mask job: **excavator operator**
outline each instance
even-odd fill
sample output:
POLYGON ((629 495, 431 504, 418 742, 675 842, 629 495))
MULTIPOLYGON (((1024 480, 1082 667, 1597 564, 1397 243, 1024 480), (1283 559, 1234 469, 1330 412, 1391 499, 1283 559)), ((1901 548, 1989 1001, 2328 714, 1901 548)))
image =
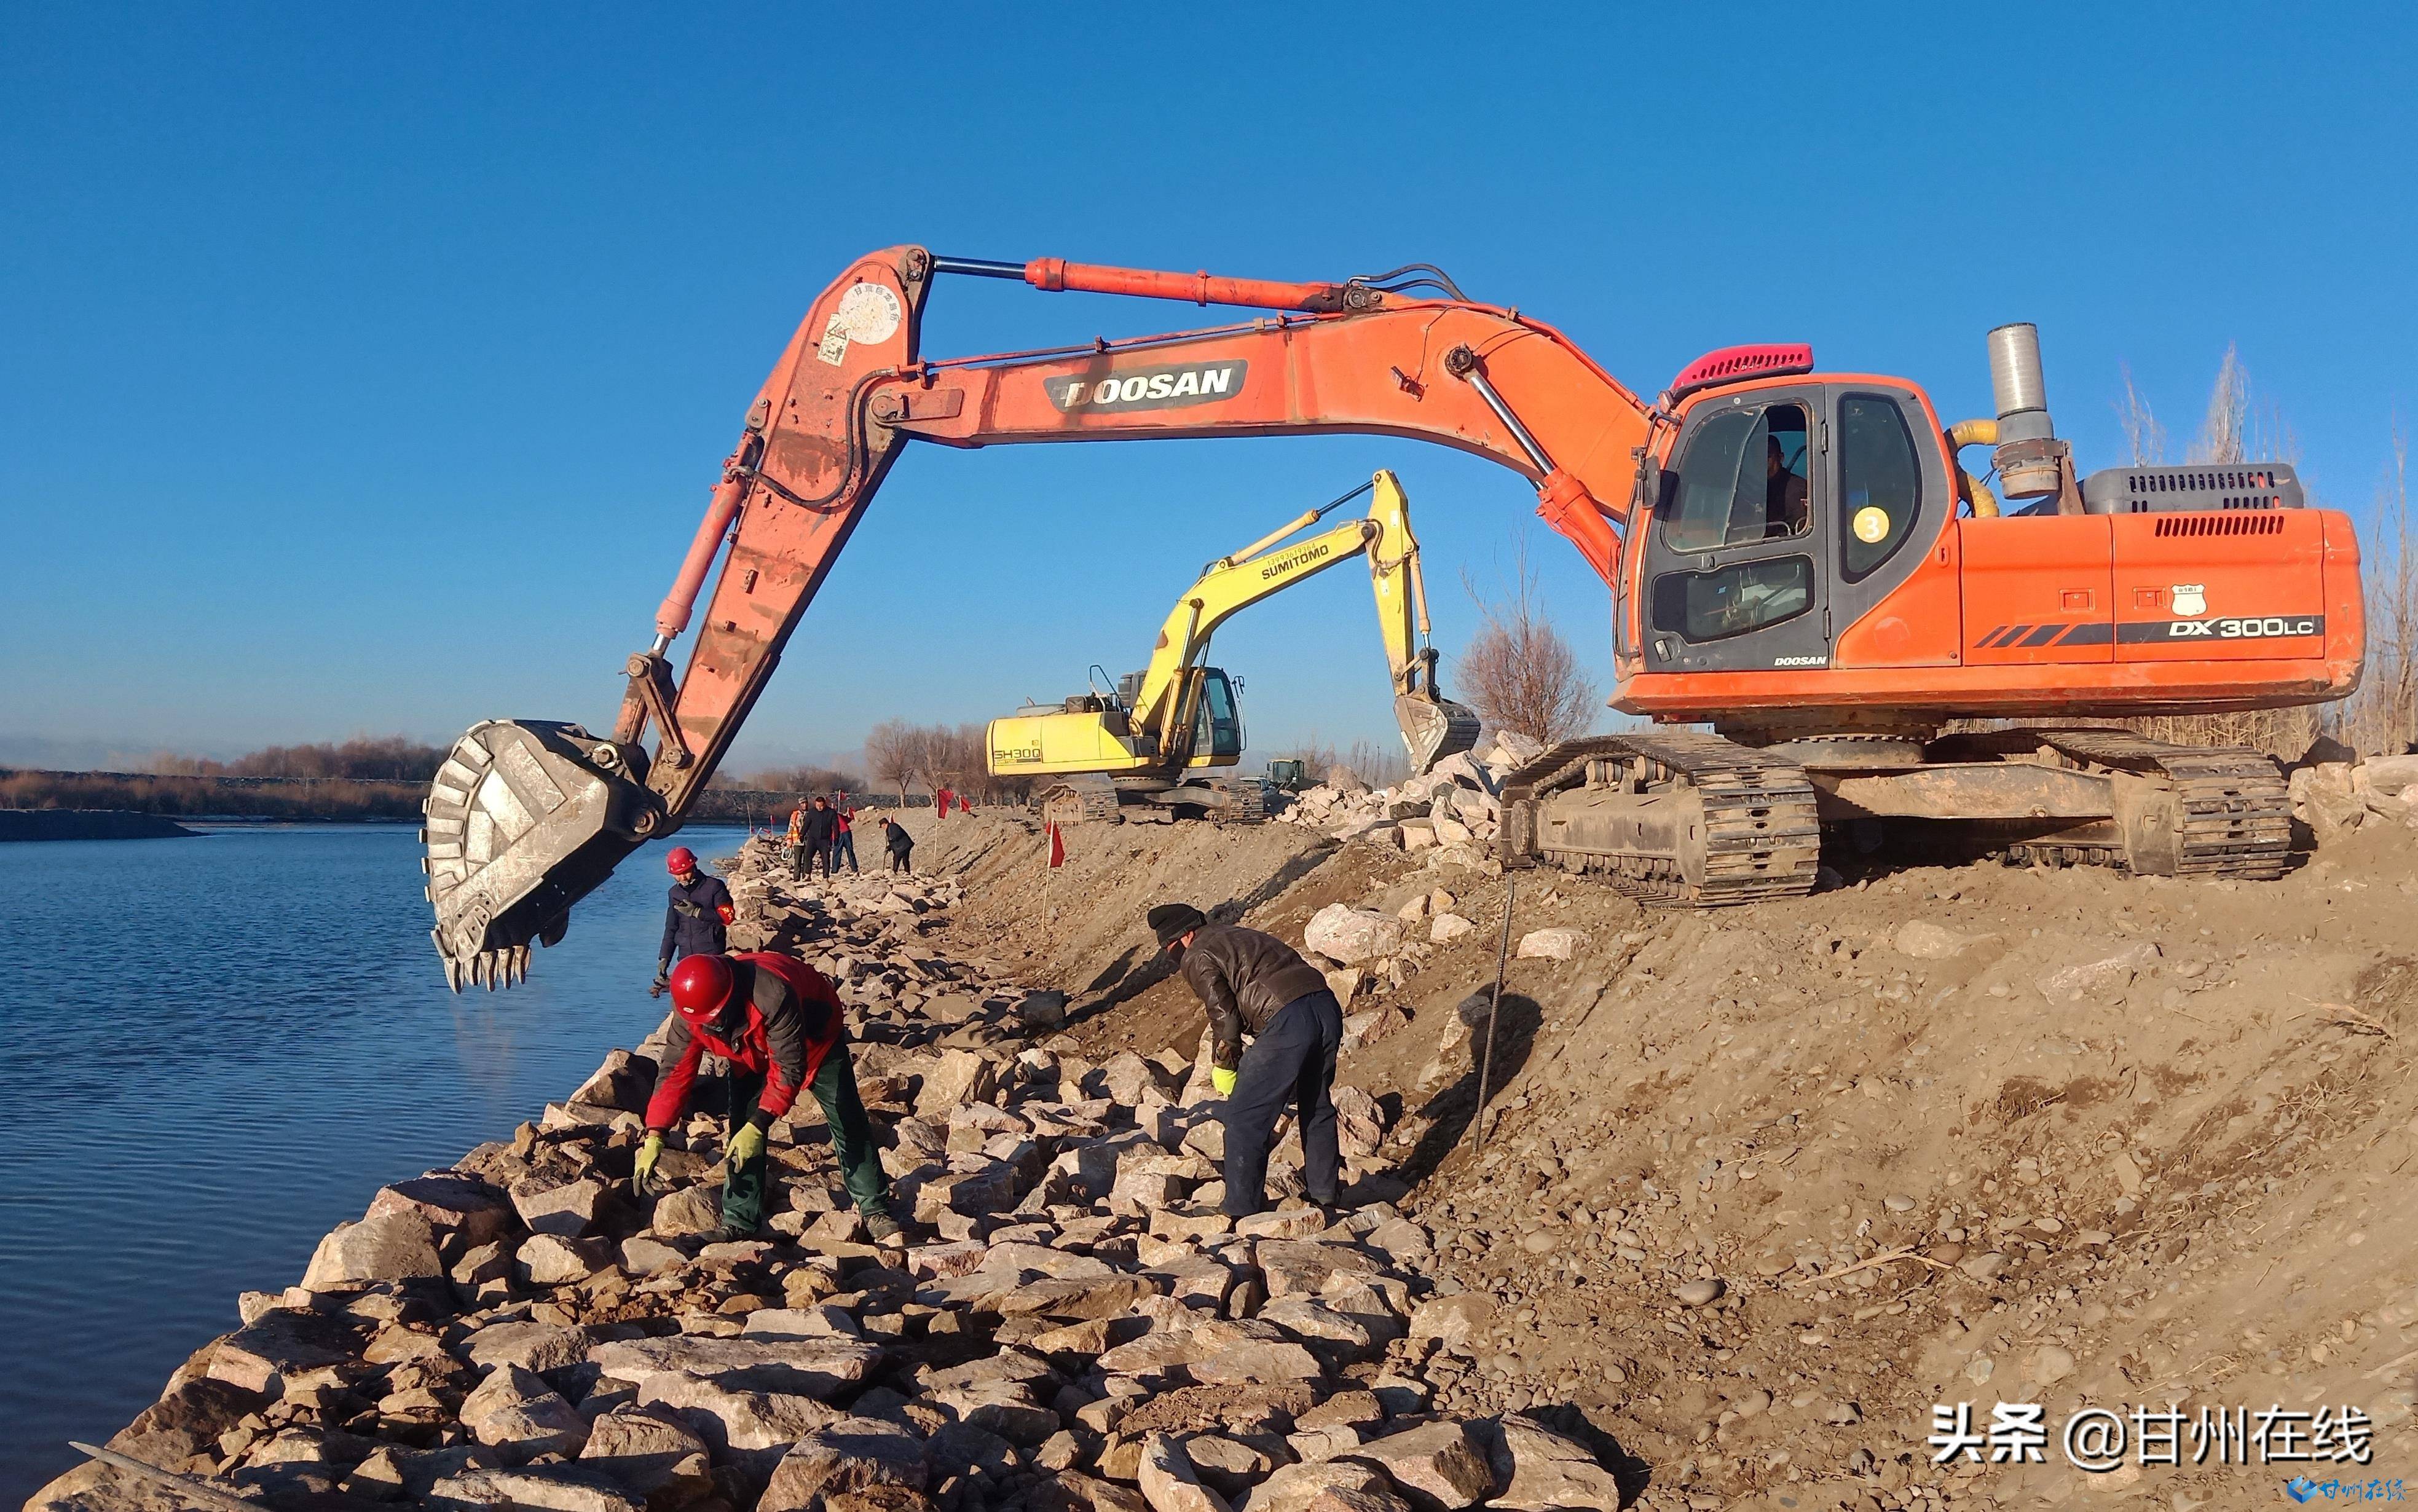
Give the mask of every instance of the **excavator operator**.
POLYGON ((1779 539, 1803 532, 1811 522, 1806 478, 1790 467, 1779 432, 1767 435, 1766 539, 1779 539))

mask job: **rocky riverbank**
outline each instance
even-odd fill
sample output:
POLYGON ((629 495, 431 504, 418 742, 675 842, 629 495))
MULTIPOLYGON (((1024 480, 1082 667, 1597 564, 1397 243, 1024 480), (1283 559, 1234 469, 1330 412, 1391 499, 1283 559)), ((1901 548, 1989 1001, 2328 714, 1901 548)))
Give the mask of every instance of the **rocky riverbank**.
MULTIPOLYGON (((360 1220, 328 1234, 298 1286, 242 1297, 240 1328, 200 1348, 111 1447, 210 1487, 292 1512, 336 1506, 540 1507, 576 1512, 1046 1508, 1171 1512, 1424 1512, 1480 1504, 1536 1509, 1618 1504, 1617 1450, 1573 1413, 1471 1419, 1437 1413, 1424 1362, 1465 1352, 1492 1300, 1431 1275, 1434 1237, 1391 1204, 1405 1192, 1384 1160, 1387 1105, 1361 1091, 1342 1093, 1350 1209, 1335 1214, 1298 1205, 1297 1143, 1281 1152, 1271 1185, 1296 1204, 1238 1224, 1217 1213, 1221 1131, 1201 1066, 1176 1052, 1084 1057, 1057 1041, 1066 999, 1020 986, 999 963, 938 945, 961 884, 931 878, 792 884, 758 841, 733 872, 742 943, 793 948, 833 977, 850 1004, 860 1078, 914 1244, 901 1250, 864 1245, 811 1102, 773 1128, 773 1215, 757 1242, 705 1244, 717 1219, 720 1121, 693 1114, 662 1161, 677 1187, 650 1204, 633 1199, 627 1179, 655 1068, 647 1046, 613 1052, 586 1083, 504 1139, 379 1193, 360 1220)), ((167 1508, 191 1497, 121 1471, 86 1465, 44 1488, 29 1509, 167 1508)))

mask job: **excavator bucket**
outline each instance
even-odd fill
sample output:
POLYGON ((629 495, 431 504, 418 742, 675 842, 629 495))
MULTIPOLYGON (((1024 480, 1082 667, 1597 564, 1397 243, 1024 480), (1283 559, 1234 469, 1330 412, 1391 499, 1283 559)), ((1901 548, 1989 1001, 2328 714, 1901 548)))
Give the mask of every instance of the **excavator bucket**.
POLYGON ((1414 774, 1423 774, 1445 757, 1468 751, 1476 745, 1480 730, 1480 717, 1467 707, 1450 700, 1414 694, 1396 696, 1395 714, 1407 746, 1414 774))
POLYGON ((594 738, 577 725, 493 721, 475 725, 460 739, 436 775, 423 806, 426 893, 435 911, 434 939, 451 987, 509 985, 525 978, 533 944, 553 945, 563 936, 571 906, 601 883, 625 856, 663 824, 655 796, 643 785, 644 751, 594 738))

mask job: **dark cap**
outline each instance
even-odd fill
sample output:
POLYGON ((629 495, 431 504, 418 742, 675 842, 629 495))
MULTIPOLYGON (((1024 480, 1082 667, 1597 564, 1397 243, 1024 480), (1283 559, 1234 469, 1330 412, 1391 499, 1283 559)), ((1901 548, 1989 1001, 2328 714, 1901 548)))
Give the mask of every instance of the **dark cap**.
POLYGON ((1200 910, 1188 904, 1173 903, 1156 906, 1148 910, 1146 921, 1163 950, 1178 940, 1185 934, 1203 926, 1208 923, 1200 910))

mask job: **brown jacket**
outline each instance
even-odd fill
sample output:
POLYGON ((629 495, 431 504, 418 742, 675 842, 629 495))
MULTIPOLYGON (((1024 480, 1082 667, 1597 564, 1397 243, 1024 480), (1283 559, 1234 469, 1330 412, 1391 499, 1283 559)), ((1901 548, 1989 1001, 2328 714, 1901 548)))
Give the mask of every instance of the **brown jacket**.
POLYGON ((1213 1064, 1227 1071, 1239 1065, 1244 1033, 1260 1034, 1281 1009, 1299 998, 1328 988, 1324 975, 1283 941, 1264 933, 1238 926, 1211 924, 1201 927, 1182 954, 1181 971, 1188 985, 1207 1007, 1213 1040, 1213 1064))

